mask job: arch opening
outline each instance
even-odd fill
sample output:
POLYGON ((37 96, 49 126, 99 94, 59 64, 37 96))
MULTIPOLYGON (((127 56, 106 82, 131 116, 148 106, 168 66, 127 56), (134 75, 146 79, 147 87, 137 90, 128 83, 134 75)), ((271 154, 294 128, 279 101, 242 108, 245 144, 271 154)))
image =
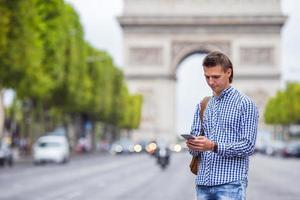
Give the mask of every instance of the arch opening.
POLYGON ((197 51, 193 53, 187 54, 177 67, 176 74, 177 78, 176 89, 176 130, 177 134, 189 133, 193 119, 196 106, 204 96, 211 95, 211 91, 209 87, 206 83, 205 76, 204 78, 203 71, 202 62, 206 54, 204 51, 197 51))

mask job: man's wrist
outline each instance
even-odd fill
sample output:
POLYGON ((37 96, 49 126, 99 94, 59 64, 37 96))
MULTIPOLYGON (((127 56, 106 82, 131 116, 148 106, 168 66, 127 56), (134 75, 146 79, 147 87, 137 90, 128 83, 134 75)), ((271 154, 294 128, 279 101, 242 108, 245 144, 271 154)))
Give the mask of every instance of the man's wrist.
POLYGON ((210 144, 208 152, 209 151, 213 151, 214 150, 215 142, 214 141, 210 141, 210 144))
POLYGON ((211 150, 215 153, 219 152, 218 151, 218 146, 217 142, 213 142, 214 146, 213 144, 213 149, 211 150))

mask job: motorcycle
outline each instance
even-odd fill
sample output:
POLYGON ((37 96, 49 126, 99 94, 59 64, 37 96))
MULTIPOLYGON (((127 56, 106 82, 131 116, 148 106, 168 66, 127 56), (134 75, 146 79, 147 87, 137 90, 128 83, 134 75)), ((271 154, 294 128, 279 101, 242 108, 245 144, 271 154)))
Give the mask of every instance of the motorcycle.
POLYGON ((158 148, 157 151, 156 155, 157 159, 157 164, 160 165, 161 168, 164 169, 166 168, 169 163, 170 155, 170 150, 167 148, 158 148))

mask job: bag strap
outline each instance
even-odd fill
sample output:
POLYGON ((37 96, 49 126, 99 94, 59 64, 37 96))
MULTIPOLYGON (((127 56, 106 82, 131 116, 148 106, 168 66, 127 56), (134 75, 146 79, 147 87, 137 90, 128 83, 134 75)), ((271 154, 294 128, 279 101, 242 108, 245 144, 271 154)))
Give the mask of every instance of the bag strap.
POLYGON ((203 123, 204 113, 209 100, 210 100, 211 97, 209 96, 207 96, 203 98, 200 104, 201 108, 200 112, 201 128, 201 135, 204 135, 203 123))

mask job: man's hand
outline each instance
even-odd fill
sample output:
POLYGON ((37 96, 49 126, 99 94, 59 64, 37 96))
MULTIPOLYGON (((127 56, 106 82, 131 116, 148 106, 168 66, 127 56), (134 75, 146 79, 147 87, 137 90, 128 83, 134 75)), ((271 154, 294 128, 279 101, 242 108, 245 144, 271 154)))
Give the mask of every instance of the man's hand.
POLYGON ((195 151, 213 151, 214 145, 215 145, 214 142, 203 136, 197 136, 199 137, 195 137, 195 139, 190 139, 186 141, 186 144, 189 149, 195 151))

